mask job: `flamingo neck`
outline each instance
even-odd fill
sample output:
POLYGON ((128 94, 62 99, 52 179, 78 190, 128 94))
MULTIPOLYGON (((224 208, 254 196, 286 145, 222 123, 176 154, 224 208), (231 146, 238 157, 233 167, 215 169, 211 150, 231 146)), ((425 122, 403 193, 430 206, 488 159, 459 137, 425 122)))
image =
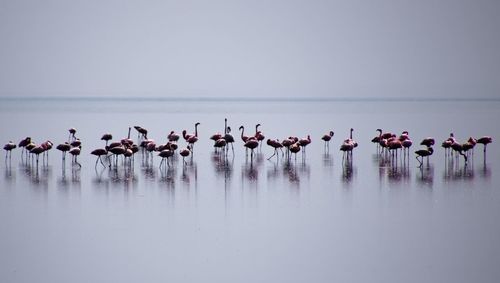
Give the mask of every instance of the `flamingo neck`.
POLYGON ((198 137, 198 134, 197 129, 198 125, 195 125, 195 136, 198 137))

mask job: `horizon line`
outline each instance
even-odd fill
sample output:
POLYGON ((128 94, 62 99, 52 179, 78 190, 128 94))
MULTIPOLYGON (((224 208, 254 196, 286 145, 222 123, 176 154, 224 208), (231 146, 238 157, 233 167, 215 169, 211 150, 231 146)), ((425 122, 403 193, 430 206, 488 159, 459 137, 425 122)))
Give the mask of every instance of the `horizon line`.
POLYGON ((23 96, 0 96, 0 100, 9 101, 41 101, 45 100, 54 101, 142 101, 201 102, 219 102, 223 101, 230 102, 316 102, 427 102, 425 101, 434 102, 489 102, 500 102, 500 98, 482 97, 475 98, 459 97, 247 97, 240 97, 218 96, 214 97, 176 96, 167 97, 157 96, 67 96, 63 96, 51 95, 47 96, 41 95, 23 96))

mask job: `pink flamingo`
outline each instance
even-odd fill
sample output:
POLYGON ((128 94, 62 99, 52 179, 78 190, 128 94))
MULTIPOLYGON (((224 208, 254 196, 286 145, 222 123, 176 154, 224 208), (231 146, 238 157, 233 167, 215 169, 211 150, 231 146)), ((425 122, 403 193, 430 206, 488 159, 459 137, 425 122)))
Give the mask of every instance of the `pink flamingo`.
POLYGON ((303 148, 303 156, 306 152, 306 146, 310 144, 311 143, 311 139, 309 134, 306 138, 303 138, 298 141, 299 145, 303 148))
POLYGON ((185 165, 188 163, 185 161, 185 157, 188 157, 190 154, 190 148, 188 145, 187 148, 181 150, 180 153, 180 154, 183 158, 183 164, 185 165))
POLYGON ((478 139, 477 138, 477 143, 482 144, 483 144, 483 151, 484 157, 483 159, 485 163, 486 161, 486 149, 488 144, 492 143, 492 137, 488 136, 484 136, 478 139))
POLYGON ((300 152, 301 148, 299 143, 297 142, 295 142, 295 143, 291 145, 289 149, 291 153, 293 153, 295 156, 295 160, 297 160, 297 153, 300 152))
POLYGON ((26 146, 31 143, 31 137, 26 137, 26 138, 20 141, 18 145, 21 149, 21 147, 23 148, 21 158, 23 157, 24 150, 25 152, 26 150, 26 146))
POLYGON ((267 145, 273 147, 274 151, 273 155, 272 155, 267 159, 269 160, 274 156, 276 155, 278 160, 278 149, 282 150, 280 149, 284 146, 278 141, 280 140, 275 140, 267 139, 267 145))
POLYGON ((95 167, 97 167, 98 161, 101 161, 101 163, 105 168, 106 166, 103 162, 100 156, 107 156, 108 151, 105 149, 100 148, 92 151, 91 154, 97 156, 97 161, 96 159, 95 167))
POLYGON ((75 140, 76 140, 76 135, 75 137, 76 132, 76 128, 72 128, 74 127, 71 128, 68 130, 69 132, 68 142, 70 143, 75 140))
POLYGON ((244 145, 246 148, 251 150, 251 159, 253 162, 254 149, 258 147, 259 145, 259 143, 255 137, 252 137, 247 140, 244 145))
POLYGON ((183 137, 191 148, 191 152, 194 153, 194 142, 195 144, 198 140, 198 132, 197 128, 200 124, 198 121, 195 125, 195 131, 194 135, 188 135, 186 130, 183 130, 183 137))
POLYGON ((433 148, 431 147, 427 147, 427 149, 423 149, 415 151, 417 161, 419 161, 420 165, 418 166, 420 169, 423 165, 423 161, 424 157, 427 157, 427 163, 429 163, 429 156, 433 154, 433 148), (418 157, 421 157, 421 160, 418 159, 418 157))
POLYGON ((265 138, 265 137, 262 133, 262 132, 257 129, 261 126, 260 122, 259 124, 257 124, 255 128, 256 128, 256 131, 255 136, 260 145, 260 147, 262 146, 262 142, 265 138))
POLYGON ((332 138, 333 138, 334 134, 333 130, 332 132, 331 130, 329 133, 322 136, 321 138, 325 143, 324 148, 326 149, 324 150, 329 149, 329 143, 332 138))
POLYGON ((5 155, 6 160, 8 155, 10 160, 11 158, 12 150, 16 148, 16 144, 11 141, 8 142, 8 143, 4 145, 3 149, 6 151, 6 157, 5 155))
POLYGON ((112 141, 112 135, 109 133, 105 133, 101 138, 102 141, 103 139, 106 143, 105 147, 106 146, 107 148, 108 144, 108 143, 111 139, 112 141))
POLYGON ((73 157, 73 163, 79 165, 77 166, 82 167, 80 163, 77 161, 77 157, 80 155, 81 151, 81 146, 77 146, 79 147, 73 147, 69 152, 73 157))
POLYGON ((419 144, 422 145, 429 147, 432 147, 435 143, 435 142, 434 138, 430 137, 423 139, 421 143, 419 144))
POLYGON ((170 142, 177 142, 179 139, 180 138, 178 134, 177 134, 173 131, 171 131, 169 135, 167 137, 170 142))

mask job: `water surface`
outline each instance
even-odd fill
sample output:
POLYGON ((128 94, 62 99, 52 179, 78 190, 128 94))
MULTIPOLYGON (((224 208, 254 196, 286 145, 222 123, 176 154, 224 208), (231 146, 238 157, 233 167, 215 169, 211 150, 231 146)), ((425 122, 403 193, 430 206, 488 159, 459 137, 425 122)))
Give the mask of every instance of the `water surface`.
MULTIPOLYGON (((398 161, 396 167, 380 159, 370 141, 378 128, 397 133, 408 130, 417 147, 422 138, 431 136, 440 142, 452 132, 463 142, 470 136, 499 136, 500 102, 494 101, 264 101, 213 100, 197 101, 176 100, 48 99, 2 99, 0 105, 0 137, 5 142, 31 136, 37 143, 49 139, 57 144, 67 140, 69 127, 76 127, 83 142, 81 169, 71 166, 69 158, 63 168, 59 152, 51 151, 48 166, 28 166, 21 161, 19 150, 14 151, 10 162, 0 162, 0 195, 0 281, 5 282, 198 282, 202 281, 237 282, 275 281, 280 282, 495 282, 500 275, 498 264, 500 257, 500 197, 497 159, 500 153, 495 141, 488 149, 488 158, 484 163, 481 146, 476 148, 474 159, 467 165, 445 162, 444 151, 437 146, 429 165, 420 170, 412 152, 407 161, 398 161), (169 169, 159 170, 160 159, 156 157, 153 164, 143 164, 141 155, 136 156, 133 169, 120 165, 116 171, 94 166, 95 159, 88 152, 102 146, 101 135, 109 131, 117 139, 126 137, 129 126, 140 125, 149 129, 149 136, 159 142, 164 141, 171 130, 194 132, 194 122, 201 122, 194 156, 185 167, 179 158, 169 169), (227 158, 215 154, 209 136, 224 129, 224 118, 227 118, 235 136, 240 125, 246 125, 246 134, 253 134, 255 124, 260 123, 266 137, 282 139, 291 135, 302 137, 310 135, 313 140, 304 158, 299 154, 297 161, 266 160, 273 152, 265 144, 251 163, 246 157, 241 141, 237 138, 234 157, 230 152, 227 158), (343 163, 339 145, 348 135, 351 127, 360 146, 354 151, 352 163, 343 163), (330 130, 336 131, 327 154, 320 137, 330 130)), ((131 138, 138 139, 134 129, 131 138)))

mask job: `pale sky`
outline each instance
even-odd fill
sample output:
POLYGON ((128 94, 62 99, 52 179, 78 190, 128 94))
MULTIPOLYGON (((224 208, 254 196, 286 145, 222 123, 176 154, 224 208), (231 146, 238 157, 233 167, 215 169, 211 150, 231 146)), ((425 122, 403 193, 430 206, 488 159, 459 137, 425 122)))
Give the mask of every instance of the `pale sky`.
POLYGON ((132 95, 208 97, 212 96, 273 97, 429 97, 460 98, 473 97, 500 98, 500 1, 442 0, 404 1, 293 1, 288 0, 218 1, 166 1, 86 0, 82 1, 0 0, 0 96, 71 95, 84 96, 109 95, 128 96, 132 95))

